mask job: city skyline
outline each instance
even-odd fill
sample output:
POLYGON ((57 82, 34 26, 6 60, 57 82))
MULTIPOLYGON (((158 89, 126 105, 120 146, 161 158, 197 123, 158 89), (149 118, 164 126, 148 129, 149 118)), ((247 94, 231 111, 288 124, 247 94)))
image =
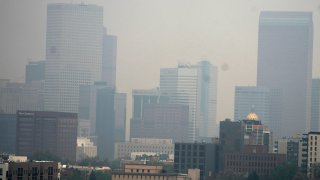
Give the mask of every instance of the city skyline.
MULTIPOLYGON (((233 117, 233 90, 235 85, 255 85, 255 77, 257 58, 258 18, 261 10, 282 10, 313 11, 314 22, 319 22, 319 10, 317 1, 302 2, 298 1, 284 1, 280 3, 273 1, 252 1, 243 3, 237 2, 223 2, 217 3, 206 1, 199 3, 192 2, 184 3, 180 1, 172 2, 170 8, 166 9, 168 2, 148 2, 143 0, 139 3, 114 1, 110 0, 105 2, 99 1, 92 1, 104 6, 104 24, 110 33, 118 36, 117 88, 122 92, 130 93, 132 89, 151 88, 157 84, 159 75, 158 69, 162 67, 173 67, 179 61, 194 62, 199 61, 203 58, 211 60, 211 63, 219 66, 218 105, 218 116, 216 120, 220 121, 227 117, 233 117), (150 67, 141 73, 139 69, 144 63, 150 67), (132 5, 132 11, 123 6, 123 2, 132 5), (163 40, 168 38, 173 42, 169 44, 163 40), (158 24, 152 23, 151 18, 158 20, 158 24), (227 8, 225 13, 218 9, 227 8), (134 72, 133 76, 124 72, 134 72), (152 47, 148 44, 155 41, 152 47), (151 12, 151 16, 143 16, 151 12), (211 8, 216 11, 207 11, 211 8), (185 36, 189 33, 193 36, 185 36), (156 4, 158 10, 154 9, 156 4), (141 27, 146 27, 141 31, 141 27), (237 37, 239 33, 243 34, 237 37)), ((19 81, 24 81, 22 69, 27 62, 44 59, 45 17, 41 16, 46 13, 46 2, 32 1, 25 5, 25 10, 19 9, 17 1, 9 2, 3 1, 4 7, 9 7, 0 12, 9 15, 4 17, 14 17, 17 22, 28 20, 24 18, 32 17, 37 24, 30 22, 31 28, 28 24, 10 25, 2 17, 0 23, 4 24, 4 30, 0 37, 4 39, 8 46, 1 48, 2 59, 9 59, 0 62, 1 77, 19 81), (21 49, 26 39, 31 32, 32 31, 34 46, 26 48, 27 52, 22 50, 19 55, 8 55, 15 48, 21 49), (18 33, 15 37, 7 28, 15 28, 18 33), (9 8, 21 11, 21 15, 12 13, 9 8), (20 45, 13 43, 17 37, 22 40, 20 45)), ((319 63, 319 56, 317 50, 319 46, 318 33, 319 23, 315 23, 313 77, 319 77, 319 71, 317 67, 319 63)), ((131 97, 128 93, 128 113, 130 115, 131 97)), ((64 1, 50 1, 48 3, 64 1)))

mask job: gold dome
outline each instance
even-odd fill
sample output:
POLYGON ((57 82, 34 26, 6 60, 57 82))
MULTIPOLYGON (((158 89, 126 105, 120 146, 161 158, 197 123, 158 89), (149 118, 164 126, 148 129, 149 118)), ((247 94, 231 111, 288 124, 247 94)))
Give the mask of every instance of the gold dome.
POLYGON ((253 113, 249 113, 246 118, 246 119, 251 120, 259 120, 259 118, 257 114, 253 113))

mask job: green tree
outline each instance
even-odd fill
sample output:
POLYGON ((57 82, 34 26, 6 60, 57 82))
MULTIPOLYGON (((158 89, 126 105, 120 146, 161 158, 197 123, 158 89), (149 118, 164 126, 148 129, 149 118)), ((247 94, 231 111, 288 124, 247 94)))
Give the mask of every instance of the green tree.
POLYGON ((73 170, 73 172, 66 177, 66 180, 85 180, 85 174, 81 173, 81 171, 77 170, 73 170))
POLYGON ((102 171, 92 171, 90 175, 90 178, 88 179, 93 180, 111 180, 111 176, 110 172, 102 171))
POLYGON ((297 172, 298 168, 295 164, 287 162, 286 162, 277 166, 274 170, 271 175, 271 179, 274 180, 292 180, 292 179, 295 175, 297 172))
POLYGON ((259 180, 259 178, 258 174, 254 171, 255 172, 250 173, 247 179, 250 180, 259 180))

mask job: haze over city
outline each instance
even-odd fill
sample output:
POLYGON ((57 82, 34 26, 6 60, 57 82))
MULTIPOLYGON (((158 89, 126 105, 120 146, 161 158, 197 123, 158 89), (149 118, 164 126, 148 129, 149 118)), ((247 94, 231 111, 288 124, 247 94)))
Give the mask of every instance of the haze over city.
POLYGON ((60 0, 52 0, 44 1, 40 0, 17 1, 0 0, 0 22, 1 26, 0 37, 0 78, 24 82, 24 68, 28 61, 45 60, 46 8, 46 4, 55 2, 99 4, 104 7, 104 24, 107 28, 108 34, 116 35, 118 39, 117 66, 117 90, 128 93, 128 119, 131 115, 131 89, 138 89, 153 88, 159 86, 159 78, 160 68, 167 67, 176 67, 178 62, 195 63, 201 60, 207 60, 218 67, 218 91, 217 122, 227 118, 233 118, 234 86, 239 85, 255 85, 256 77, 259 14, 261 10, 302 11, 313 11, 314 30, 313 71, 313 77, 320 77, 320 63, 319 56, 320 42, 319 38, 320 4, 318 0, 305 1, 301 0, 285 0, 281 1, 271 0, 217 1, 205 0, 201 1, 169 0, 139 0, 135 1, 127 0, 66 1, 60 0))

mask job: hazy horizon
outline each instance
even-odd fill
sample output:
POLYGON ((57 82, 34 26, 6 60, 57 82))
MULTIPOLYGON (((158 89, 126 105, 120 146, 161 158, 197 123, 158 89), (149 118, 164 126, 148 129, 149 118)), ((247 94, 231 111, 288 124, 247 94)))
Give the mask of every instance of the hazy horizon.
MULTIPOLYGON (((314 35, 313 77, 320 77, 319 61, 320 39, 320 2, 316 0, 305 1, 301 0, 284 0, 280 2, 275 0, 252 0, 234 1, 228 0, 223 2, 210 0, 196 1, 177 0, 173 1, 165 0, 160 1, 152 0, 95 0, 82 2, 92 4, 96 3, 104 7, 104 23, 109 33, 118 37, 117 85, 118 91, 128 93, 128 111, 127 118, 131 118, 131 93, 132 89, 154 88, 159 86, 160 68, 169 67, 176 67, 178 62, 186 62, 195 63, 201 60, 206 59, 219 68, 218 79, 218 99, 217 120, 222 120, 226 118, 233 118, 234 86, 255 85, 256 78, 259 13, 263 10, 278 11, 313 11, 314 35)), ((24 82, 25 65, 30 61, 45 60, 46 8, 46 3, 62 2, 71 3, 77 3, 82 1, 75 1, 51 0, 47 1, 37 0, 24 1, 12 0, 0 0, 0 22, 1 26, 0 35, 0 79, 9 79, 20 82, 24 82)))

